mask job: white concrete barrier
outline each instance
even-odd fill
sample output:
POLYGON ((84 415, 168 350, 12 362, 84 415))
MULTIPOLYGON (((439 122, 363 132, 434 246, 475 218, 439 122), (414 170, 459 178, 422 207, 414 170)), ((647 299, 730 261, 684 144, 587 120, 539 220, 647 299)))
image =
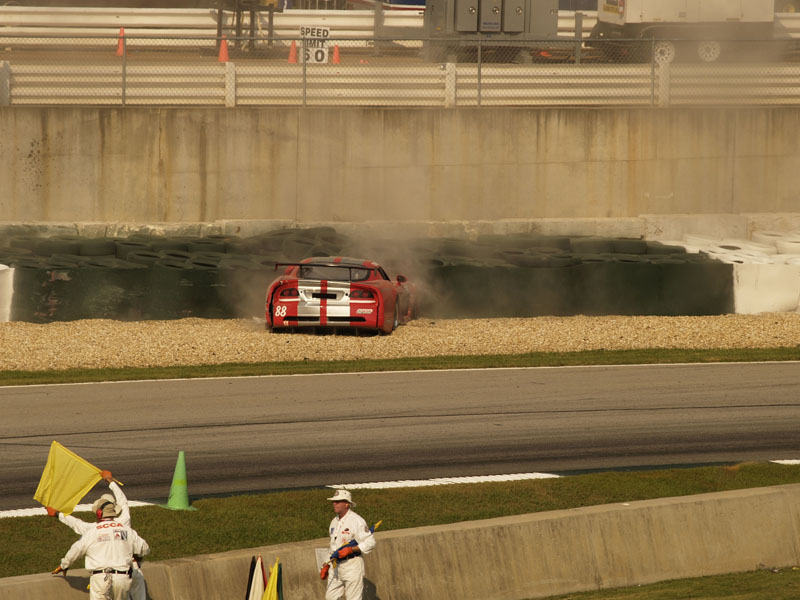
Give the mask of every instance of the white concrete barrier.
POLYGON ((789 312, 797 309, 800 298, 800 265, 794 264, 755 264, 752 262, 744 264, 734 264, 733 272, 734 276, 734 305, 736 314, 752 314, 768 312, 789 312))
POLYGON ((6 322, 10 320, 10 313, 13 290, 13 281, 14 269, 0 263, 0 322, 6 322))

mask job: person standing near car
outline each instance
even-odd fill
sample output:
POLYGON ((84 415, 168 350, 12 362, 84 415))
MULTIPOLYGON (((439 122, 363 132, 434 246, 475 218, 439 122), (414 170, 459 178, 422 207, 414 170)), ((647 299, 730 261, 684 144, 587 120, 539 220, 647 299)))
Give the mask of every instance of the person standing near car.
POLYGON ((340 600, 344 597, 348 600, 362 600, 365 569, 362 555, 367 554, 375 548, 376 542, 372 532, 362 517, 352 510, 356 505, 353 501, 350 491, 339 489, 328 500, 332 502, 335 516, 331 522, 329 530, 330 538, 329 548, 334 566, 329 573, 325 600, 340 600))
MULTIPOLYGON (((113 479, 112 472, 103 469, 101 476, 107 483, 112 494, 105 493, 93 503, 92 510, 99 522, 102 518, 104 510, 110 515, 109 519, 126 527, 131 527, 130 511, 127 499, 120 486, 113 479)), ((146 584, 140 566, 141 556, 134 556, 132 568, 130 589, 128 593, 130 600, 146 600, 146 584)), ((47 507, 47 512, 49 516, 57 517, 61 523, 65 524, 80 536, 93 529, 96 525, 70 515, 65 515, 51 507, 47 507)))

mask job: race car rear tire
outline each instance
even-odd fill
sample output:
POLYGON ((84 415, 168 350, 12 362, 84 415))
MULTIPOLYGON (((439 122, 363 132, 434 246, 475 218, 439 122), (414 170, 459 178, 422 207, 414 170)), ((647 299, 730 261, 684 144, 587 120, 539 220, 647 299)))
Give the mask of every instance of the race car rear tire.
POLYGON ((385 326, 386 319, 384 316, 384 321, 382 326, 378 330, 381 335, 390 335, 398 326, 398 319, 399 305, 397 299, 395 302, 393 315, 392 316, 392 323, 391 327, 388 331, 385 326))

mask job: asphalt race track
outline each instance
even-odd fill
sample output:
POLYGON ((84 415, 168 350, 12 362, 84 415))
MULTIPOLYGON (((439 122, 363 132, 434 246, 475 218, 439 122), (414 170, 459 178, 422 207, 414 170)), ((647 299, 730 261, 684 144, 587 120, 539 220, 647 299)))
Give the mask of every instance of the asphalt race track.
POLYGON ((185 451, 190 496, 405 479, 532 472, 563 472, 590 469, 800 458, 800 363, 775 363, 411 372, 138 382, 0 388, 2 463, 0 478, 0 510, 37 506, 32 498, 53 439, 124 481, 129 499, 166 501, 179 449, 185 451))

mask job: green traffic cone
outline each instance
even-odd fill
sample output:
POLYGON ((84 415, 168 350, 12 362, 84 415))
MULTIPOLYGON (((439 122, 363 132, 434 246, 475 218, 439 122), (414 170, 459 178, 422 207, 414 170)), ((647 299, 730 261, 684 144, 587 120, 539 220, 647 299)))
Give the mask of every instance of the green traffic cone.
POLYGON ((171 486, 167 504, 161 506, 173 510, 197 510, 189 504, 184 451, 179 451, 178 457, 171 486))

